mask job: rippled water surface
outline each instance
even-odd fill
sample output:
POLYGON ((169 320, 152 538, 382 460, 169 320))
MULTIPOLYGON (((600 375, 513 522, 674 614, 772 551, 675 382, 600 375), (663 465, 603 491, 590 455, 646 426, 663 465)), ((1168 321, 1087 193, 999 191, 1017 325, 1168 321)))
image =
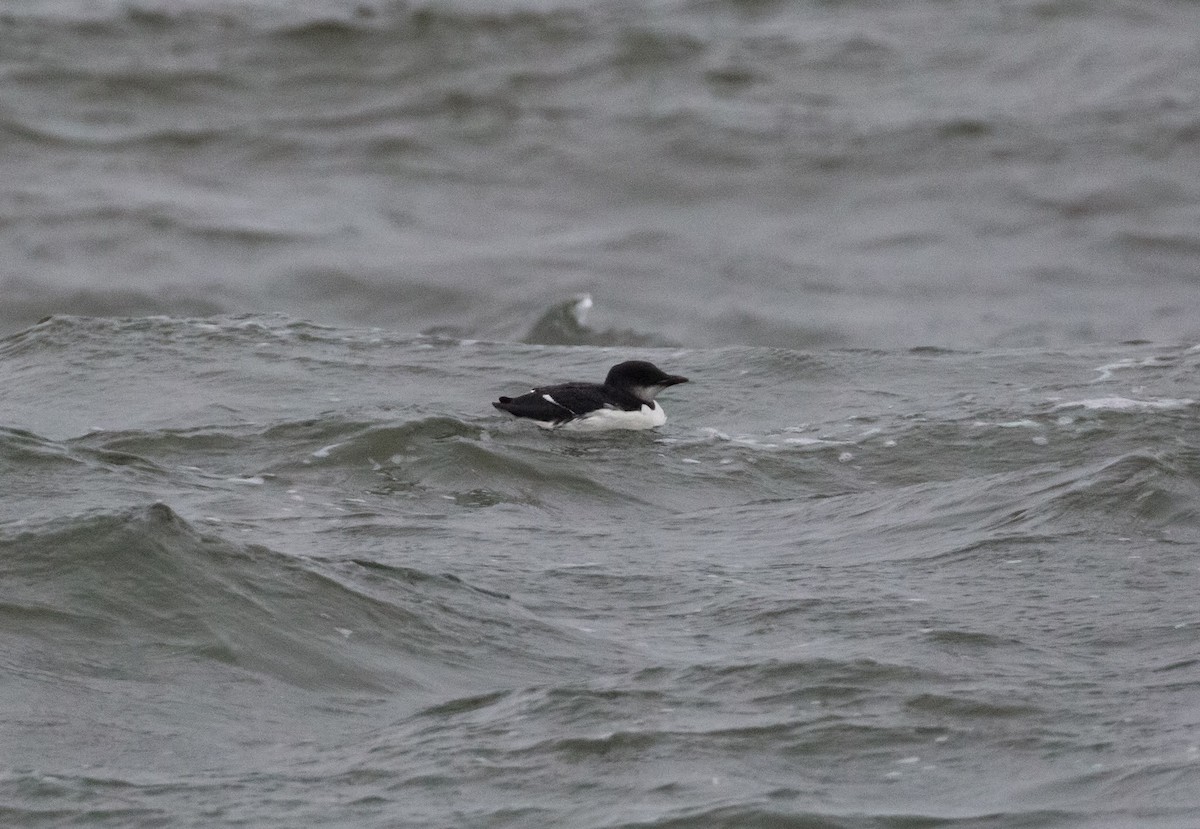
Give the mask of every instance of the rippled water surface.
POLYGON ((786 2, 505 0, 501 2, 0 1, 0 797, 0 825, 19 827, 827 827, 831 829, 1190 829, 1200 824, 1200 317, 1199 10, 1186 2, 786 2), (549 434, 496 413, 489 401, 539 383, 601 379, 612 364, 639 357, 691 379, 660 396, 669 421, 655 432, 549 434))
POLYGON ((12 332, 52 313, 134 315, 284 312, 314 321, 509 339, 523 336, 544 307, 578 291, 597 296, 597 329, 627 329, 690 345, 752 344, 784 347, 1039 346, 1196 337, 1200 235, 1198 14, 1193 3, 1047 0, 946 3, 517 0, 414 3, 240 0, 24 0, 0 4, 0 245, 5 250, 0 325, 12 332))
POLYGON ((792 351, 765 348, 649 349, 504 344, 316 326, 275 318, 110 321, 55 317, 3 342, 3 467, 8 490, 0 513, 6 766, 0 796, 10 825, 428 825, 1187 826, 1195 819, 1200 737, 1196 583, 1200 476, 1194 348, 1133 345, 1047 351, 792 351), (492 412, 486 401, 535 377, 593 376, 631 350, 694 378, 663 395, 671 420, 657 433, 548 434, 492 412))

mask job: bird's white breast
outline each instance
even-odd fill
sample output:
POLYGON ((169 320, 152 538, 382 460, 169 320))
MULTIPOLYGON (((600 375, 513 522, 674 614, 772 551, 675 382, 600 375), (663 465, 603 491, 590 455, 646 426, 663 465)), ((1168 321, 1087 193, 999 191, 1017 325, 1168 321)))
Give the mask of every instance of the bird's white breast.
POLYGON ((595 431, 619 429, 635 430, 655 428, 667 422, 665 412, 657 402, 641 405, 640 410, 628 411, 612 408, 601 408, 566 423, 561 428, 574 431, 595 431))

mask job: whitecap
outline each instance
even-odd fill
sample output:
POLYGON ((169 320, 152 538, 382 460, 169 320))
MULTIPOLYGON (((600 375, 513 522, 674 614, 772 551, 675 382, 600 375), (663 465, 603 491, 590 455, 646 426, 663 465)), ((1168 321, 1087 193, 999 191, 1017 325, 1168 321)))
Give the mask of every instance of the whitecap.
POLYGON ((1196 401, 1192 399, 1170 399, 1138 400, 1120 397, 1105 397, 1088 399, 1063 403, 1056 405, 1053 410, 1057 411, 1065 409, 1080 408, 1091 410, 1130 411, 1144 411, 1178 409, 1184 408, 1195 405, 1196 401))
POLYGON ((1126 358, 1094 368, 1101 375, 1091 381, 1095 384, 1112 378, 1114 372, 1120 370, 1128 368, 1162 368, 1171 366, 1174 362, 1171 358, 1156 356, 1152 356, 1141 359, 1126 358))
POLYGON ((338 443, 332 444, 321 448, 313 452, 311 457, 320 458, 327 458, 332 451, 342 445, 342 443, 338 443))

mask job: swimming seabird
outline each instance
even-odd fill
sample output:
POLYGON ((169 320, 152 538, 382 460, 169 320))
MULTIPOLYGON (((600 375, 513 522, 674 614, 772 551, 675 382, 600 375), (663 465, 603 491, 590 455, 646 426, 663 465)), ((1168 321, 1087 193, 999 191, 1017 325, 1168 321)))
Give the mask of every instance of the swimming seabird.
POLYGON ((539 387, 517 397, 501 397, 493 406, 514 416, 531 420, 542 428, 588 431, 612 429, 648 429, 663 425, 667 419, 665 413, 654 397, 664 389, 688 381, 685 377, 667 374, 648 361, 635 360, 619 363, 611 368, 603 384, 576 382, 539 387))

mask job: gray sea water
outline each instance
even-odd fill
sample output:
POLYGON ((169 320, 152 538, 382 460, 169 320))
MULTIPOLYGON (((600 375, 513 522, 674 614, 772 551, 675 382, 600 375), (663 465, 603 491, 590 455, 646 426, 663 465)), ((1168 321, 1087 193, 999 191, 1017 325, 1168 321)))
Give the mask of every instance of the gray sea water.
POLYGON ((1195 828, 1200 822, 1200 14, 1195 2, 870 2, 517 0, 485 3, 0 1, 0 825, 18 827, 797 827, 829 829, 1195 828), (488 402, 538 383, 601 379, 611 364, 634 357, 692 378, 660 397, 670 420, 653 433, 546 433, 496 413, 488 402))

